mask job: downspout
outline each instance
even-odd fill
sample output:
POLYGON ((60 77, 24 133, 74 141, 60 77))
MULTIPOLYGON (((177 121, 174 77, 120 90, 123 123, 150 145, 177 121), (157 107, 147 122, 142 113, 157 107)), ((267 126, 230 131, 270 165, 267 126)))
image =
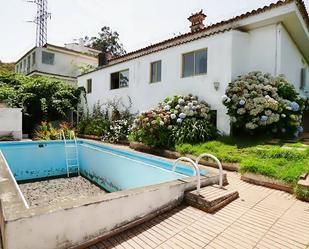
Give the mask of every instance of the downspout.
POLYGON ((275 32, 276 32, 276 36, 275 59, 275 70, 274 75, 277 76, 280 74, 281 70, 281 37, 281 32, 282 24, 277 22, 275 32))

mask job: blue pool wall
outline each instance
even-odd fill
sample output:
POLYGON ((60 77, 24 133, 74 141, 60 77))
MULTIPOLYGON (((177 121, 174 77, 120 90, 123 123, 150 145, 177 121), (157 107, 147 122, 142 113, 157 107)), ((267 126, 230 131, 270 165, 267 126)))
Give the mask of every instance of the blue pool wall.
POLYGON ((47 142, 41 141, 35 141, 33 142, 16 142, 0 143, 0 148, 14 176, 17 181, 25 181, 43 178, 51 177, 55 177, 63 175, 67 175, 64 146, 62 141, 51 141, 47 142))
POLYGON ((167 170, 153 164, 148 164, 147 162, 126 157, 117 153, 109 151, 89 145, 81 144, 79 148, 80 156, 81 173, 107 190, 107 191, 112 192, 135 188, 167 182, 187 177, 187 176, 167 170))
MULTIPOLYGON (((114 148, 109 146, 83 140, 79 140, 78 144, 79 158, 81 173, 90 180, 96 183, 105 189, 110 192, 156 184, 183 178, 188 176, 192 176, 194 172, 192 168, 178 163, 175 173, 171 171, 172 163, 168 161, 160 159, 140 153, 136 153, 114 148)), ((32 141, 30 142, 14 142, 0 143, 0 149, 3 153, 17 181, 28 181, 42 178, 55 177, 66 175, 67 171, 65 158, 64 141, 32 141)), ((70 172, 77 173, 77 167, 70 172)), ((201 173, 206 174, 203 170, 201 173)))

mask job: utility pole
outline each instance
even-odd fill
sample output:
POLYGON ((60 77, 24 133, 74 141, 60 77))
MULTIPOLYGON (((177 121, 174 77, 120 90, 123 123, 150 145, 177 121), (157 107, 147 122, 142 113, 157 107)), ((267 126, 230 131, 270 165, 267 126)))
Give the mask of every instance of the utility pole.
POLYGON ((44 46, 47 42, 47 21, 50 17, 51 19, 51 12, 50 14, 47 10, 47 0, 36 0, 32 1, 29 1, 27 2, 34 3, 37 5, 37 11, 36 16, 33 22, 36 24, 36 45, 37 47, 41 47, 44 46))

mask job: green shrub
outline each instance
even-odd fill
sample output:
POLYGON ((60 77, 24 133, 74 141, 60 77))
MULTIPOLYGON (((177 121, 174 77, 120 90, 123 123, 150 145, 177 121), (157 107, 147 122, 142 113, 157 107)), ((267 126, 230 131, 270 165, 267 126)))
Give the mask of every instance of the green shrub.
POLYGON ((34 139, 35 140, 55 140, 60 139, 60 133, 57 129, 53 127, 51 123, 44 121, 42 121, 40 125, 38 127, 35 132, 34 139))
POLYGON ((173 142, 174 140, 176 144, 185 143, 191 143, 193 144, 207 141, 211 140, 215 138, 217 134, 217 130, 216 129, 210 122, 203 120, 190 119, 186 119, 180 124, 175 125, 172 130, 172 136, 173 142))
POLYGON ((38 126, 39 127, 35 130, 34 139, 35 140, 57 140, 62 139, 61 134, 63 131, 66 138, 66 139, 70 139, 72 137, 71 134, 74 130, 69 123, 65 122, 62 122, 59 126, 59 128, 55 128, 51 123, 44 121, 38 126))
POLYGON ((226 90, 226 94, 223 98, 223 103, 227 108, 230 116, 233 129, 241 132, 246 131, 251 134, 265 133, 278 135, 288 137, 297 136, 304 130, 301 126, 302 117, 307 101, 301 98, 295 89, 293 85, 288 82, 283 76, 273 77, 269 74, 264 74, 260 72, 252 72, 247 75, 240 76, 231 82, 226 90))
POLYGON ((216 133, 216 130, 211 123, 211 117, 210 106, 204 101, 199 101, 197 97, 192 95, 184 96, 179 95, 167 98, 161 103, 159 103, 158 107, 149 111, 141 113, 134 122, 131 138, 136 141, 141 142, 145 144, 163 148, 175 147, 175 143, 189 142, 194 143, 205 141, 214 137, 216 133))
POLYGON ((112 143, 126 141, 131 130, 132 125, 135 114, 131 113, 131 109, 132 103, 129 97, 129 105, 124 105, 120 99, 114 99, 105 103, 101 105, 99 102, 94 105, 90 114, 89 115, 89 111, 86 112, 78 123, 77 128, 79 134, 92 135, 102 137, 102 141, 114 142, 112 143), (111 113, 111 117, 107 114, 111 113))

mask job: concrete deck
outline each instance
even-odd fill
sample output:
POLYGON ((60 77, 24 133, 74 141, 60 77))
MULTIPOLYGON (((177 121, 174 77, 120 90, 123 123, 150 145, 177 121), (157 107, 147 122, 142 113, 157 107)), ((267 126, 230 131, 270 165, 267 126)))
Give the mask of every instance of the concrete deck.
POLYGON ((182 206, 159 216, 150 221, 90 247, 87 249, 116 248, 122 249, 171 248, 243 248, 266 248, 270 249, 295 248, 309 248, 309 203, 301 202, 288 193, 246 183, 240 180, 240 176, 235 173, 228 173, 228 179, 232 187, 238 190, 240 194, 240 198, 234 201, 226 207, 214 214, 209 214, 189 206, 182 206))

